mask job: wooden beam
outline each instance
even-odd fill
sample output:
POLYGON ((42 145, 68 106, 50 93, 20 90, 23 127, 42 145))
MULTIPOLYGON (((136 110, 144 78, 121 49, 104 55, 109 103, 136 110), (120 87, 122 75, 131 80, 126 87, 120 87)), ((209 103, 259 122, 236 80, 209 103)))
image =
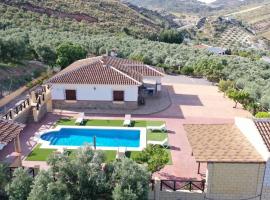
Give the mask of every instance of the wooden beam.
POLYGON ((198 162, 198 169, 197 174, 200 174, 200 162, 198 162))

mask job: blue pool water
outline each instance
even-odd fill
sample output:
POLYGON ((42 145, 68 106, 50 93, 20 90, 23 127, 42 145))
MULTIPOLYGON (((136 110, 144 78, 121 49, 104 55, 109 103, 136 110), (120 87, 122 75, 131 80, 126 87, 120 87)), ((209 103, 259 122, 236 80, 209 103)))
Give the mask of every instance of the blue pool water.
POLYGON ((73 146, 81 146, 87 143, 93 144, 93 139, 96 135, 96 146, 99 147, 140 147, 140 130, 112 129, 97 129, 91 128, 87 129, 73 128, 62 128, 58 131, 52 131, 45 134, 40 137, 44 140, 50 142, 50 145, 73 146))

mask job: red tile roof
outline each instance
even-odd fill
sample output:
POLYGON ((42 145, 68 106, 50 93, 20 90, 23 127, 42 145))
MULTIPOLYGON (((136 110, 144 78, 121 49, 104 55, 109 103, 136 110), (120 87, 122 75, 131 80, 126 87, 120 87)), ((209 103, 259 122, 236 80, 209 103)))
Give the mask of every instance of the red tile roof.
POLYGON ((13 140, 16 136, 20 134, 20 133, 23 129, 25 126, 25 125, 14 122, 9 121, 0 119, 0 143, 5 144, 6 144, 13 140))
POLYGON ((254 122, 261 136, 269 151, 270 151, 270 119, 255 119, 254 122))
POLYGON ((160 68, 144 65, 142 62, 125 59, 113 57, 105 56, 99 56, 101 57, 96 57, 79 60, 75 62, 51 78, 47 83, 55 83, 78 84, 101 84, 124 85, 140 85, 142 81, 143 76, 164 76, 164 70, 160 68))

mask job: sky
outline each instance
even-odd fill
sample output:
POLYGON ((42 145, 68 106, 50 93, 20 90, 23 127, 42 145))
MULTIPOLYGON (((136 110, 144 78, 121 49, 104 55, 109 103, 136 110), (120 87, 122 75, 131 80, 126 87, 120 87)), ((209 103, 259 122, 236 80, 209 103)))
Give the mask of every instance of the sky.
POLYGON ((205 3, 211 3, 217 0, 197 0, 205 3))

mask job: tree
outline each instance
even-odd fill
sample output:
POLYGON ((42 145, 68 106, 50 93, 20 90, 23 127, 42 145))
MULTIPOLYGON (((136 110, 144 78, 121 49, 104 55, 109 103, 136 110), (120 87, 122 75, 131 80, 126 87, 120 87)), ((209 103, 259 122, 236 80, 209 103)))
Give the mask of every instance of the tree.
POLYGON ((0 164, 0 199, 8 199, 6 192, 5 193, 5 188, 6 186, 9 182, 9 178, 8 174, 9 174, 7 165, 5 164, 0 164))
POLYGON ((81 46, 77 44, 67 43, 63 43, 59 45, 56 50, 57 58, 56 62, 62 69, 66 67, 75 61, 86 57, 87 53, 87 51, 81 46))
POLYGON ((228 97, 232 99, 235 103, 234 109, 235 108, 236 108, 238 103, 242 103, 243 104, 247 103, 247 102, 249 99, 249 94, 246 92, 242 90, 239 91, 233 88, 231 90, 230 88, 227 92, 228 97))
POLYGON ((35 179, 33 184, 32 189, 29 195, 28 200, 51 200, 66 199, 70 199, 68 193, 67 194, 68 189, 64 186, 66 185, 58 181, 55 181, 52 174, 51 170, 45 171, 41 170, 35 179))
POLYGON ((146 148, 135 157, 135 161, 139 163, 147 163, 148 170, 153 173, 161 169, 167 164, 169 160, 169 156, 167 151, 163 147, 159 146, 150 145, 146 148))
POLYGON ((58 184, 63 186, 67 189, 66 194, 72 199, 97 199, 98 197, 109 193, 109 188, 110 183, 108 183, 105 171, 102 168, 102 164, 105 160, 104 155, 100 152, 91 150, 90 146, 87 145, 77 151, 74 159, 71 158, 65 155, 54 155, 49 158, 48 163, 51 167, 52 173, 56 179, 58 184))
POLYGON ((173 43, 178 43, 178 44, 182 43, 184 38, 183 37, 181 33, 181 32, 178 31, 173 29, 166 29, 162 31, 161 32, 159 36, 159 40, 160 42, 173 43))
POLYGON ((14 171, 14 177, 11 182, 7 185, 6 190, 10 200, 26 200, 31 190, 32 180, 33 180, 31 176, 30 177, 26 169, 19 168, 14 171))
POLYGON ((141 200, 148 199, 148 187, 150 176, 145 167, 137 164, 137 163, 127 158, 125 158, 120 161, 115 161, 113 164, 113 171, 111 179, 111 183, 115 183, 115 186, 113 190, 113 199, 116 200, 141 200))
POLYGON ((49 66, 53 66, 56 62, 56 53, 50 46, 46 45, 41 45, 43 46, 38 46, 35 50, 40 60, 46 64, 51 65, 49 66))

